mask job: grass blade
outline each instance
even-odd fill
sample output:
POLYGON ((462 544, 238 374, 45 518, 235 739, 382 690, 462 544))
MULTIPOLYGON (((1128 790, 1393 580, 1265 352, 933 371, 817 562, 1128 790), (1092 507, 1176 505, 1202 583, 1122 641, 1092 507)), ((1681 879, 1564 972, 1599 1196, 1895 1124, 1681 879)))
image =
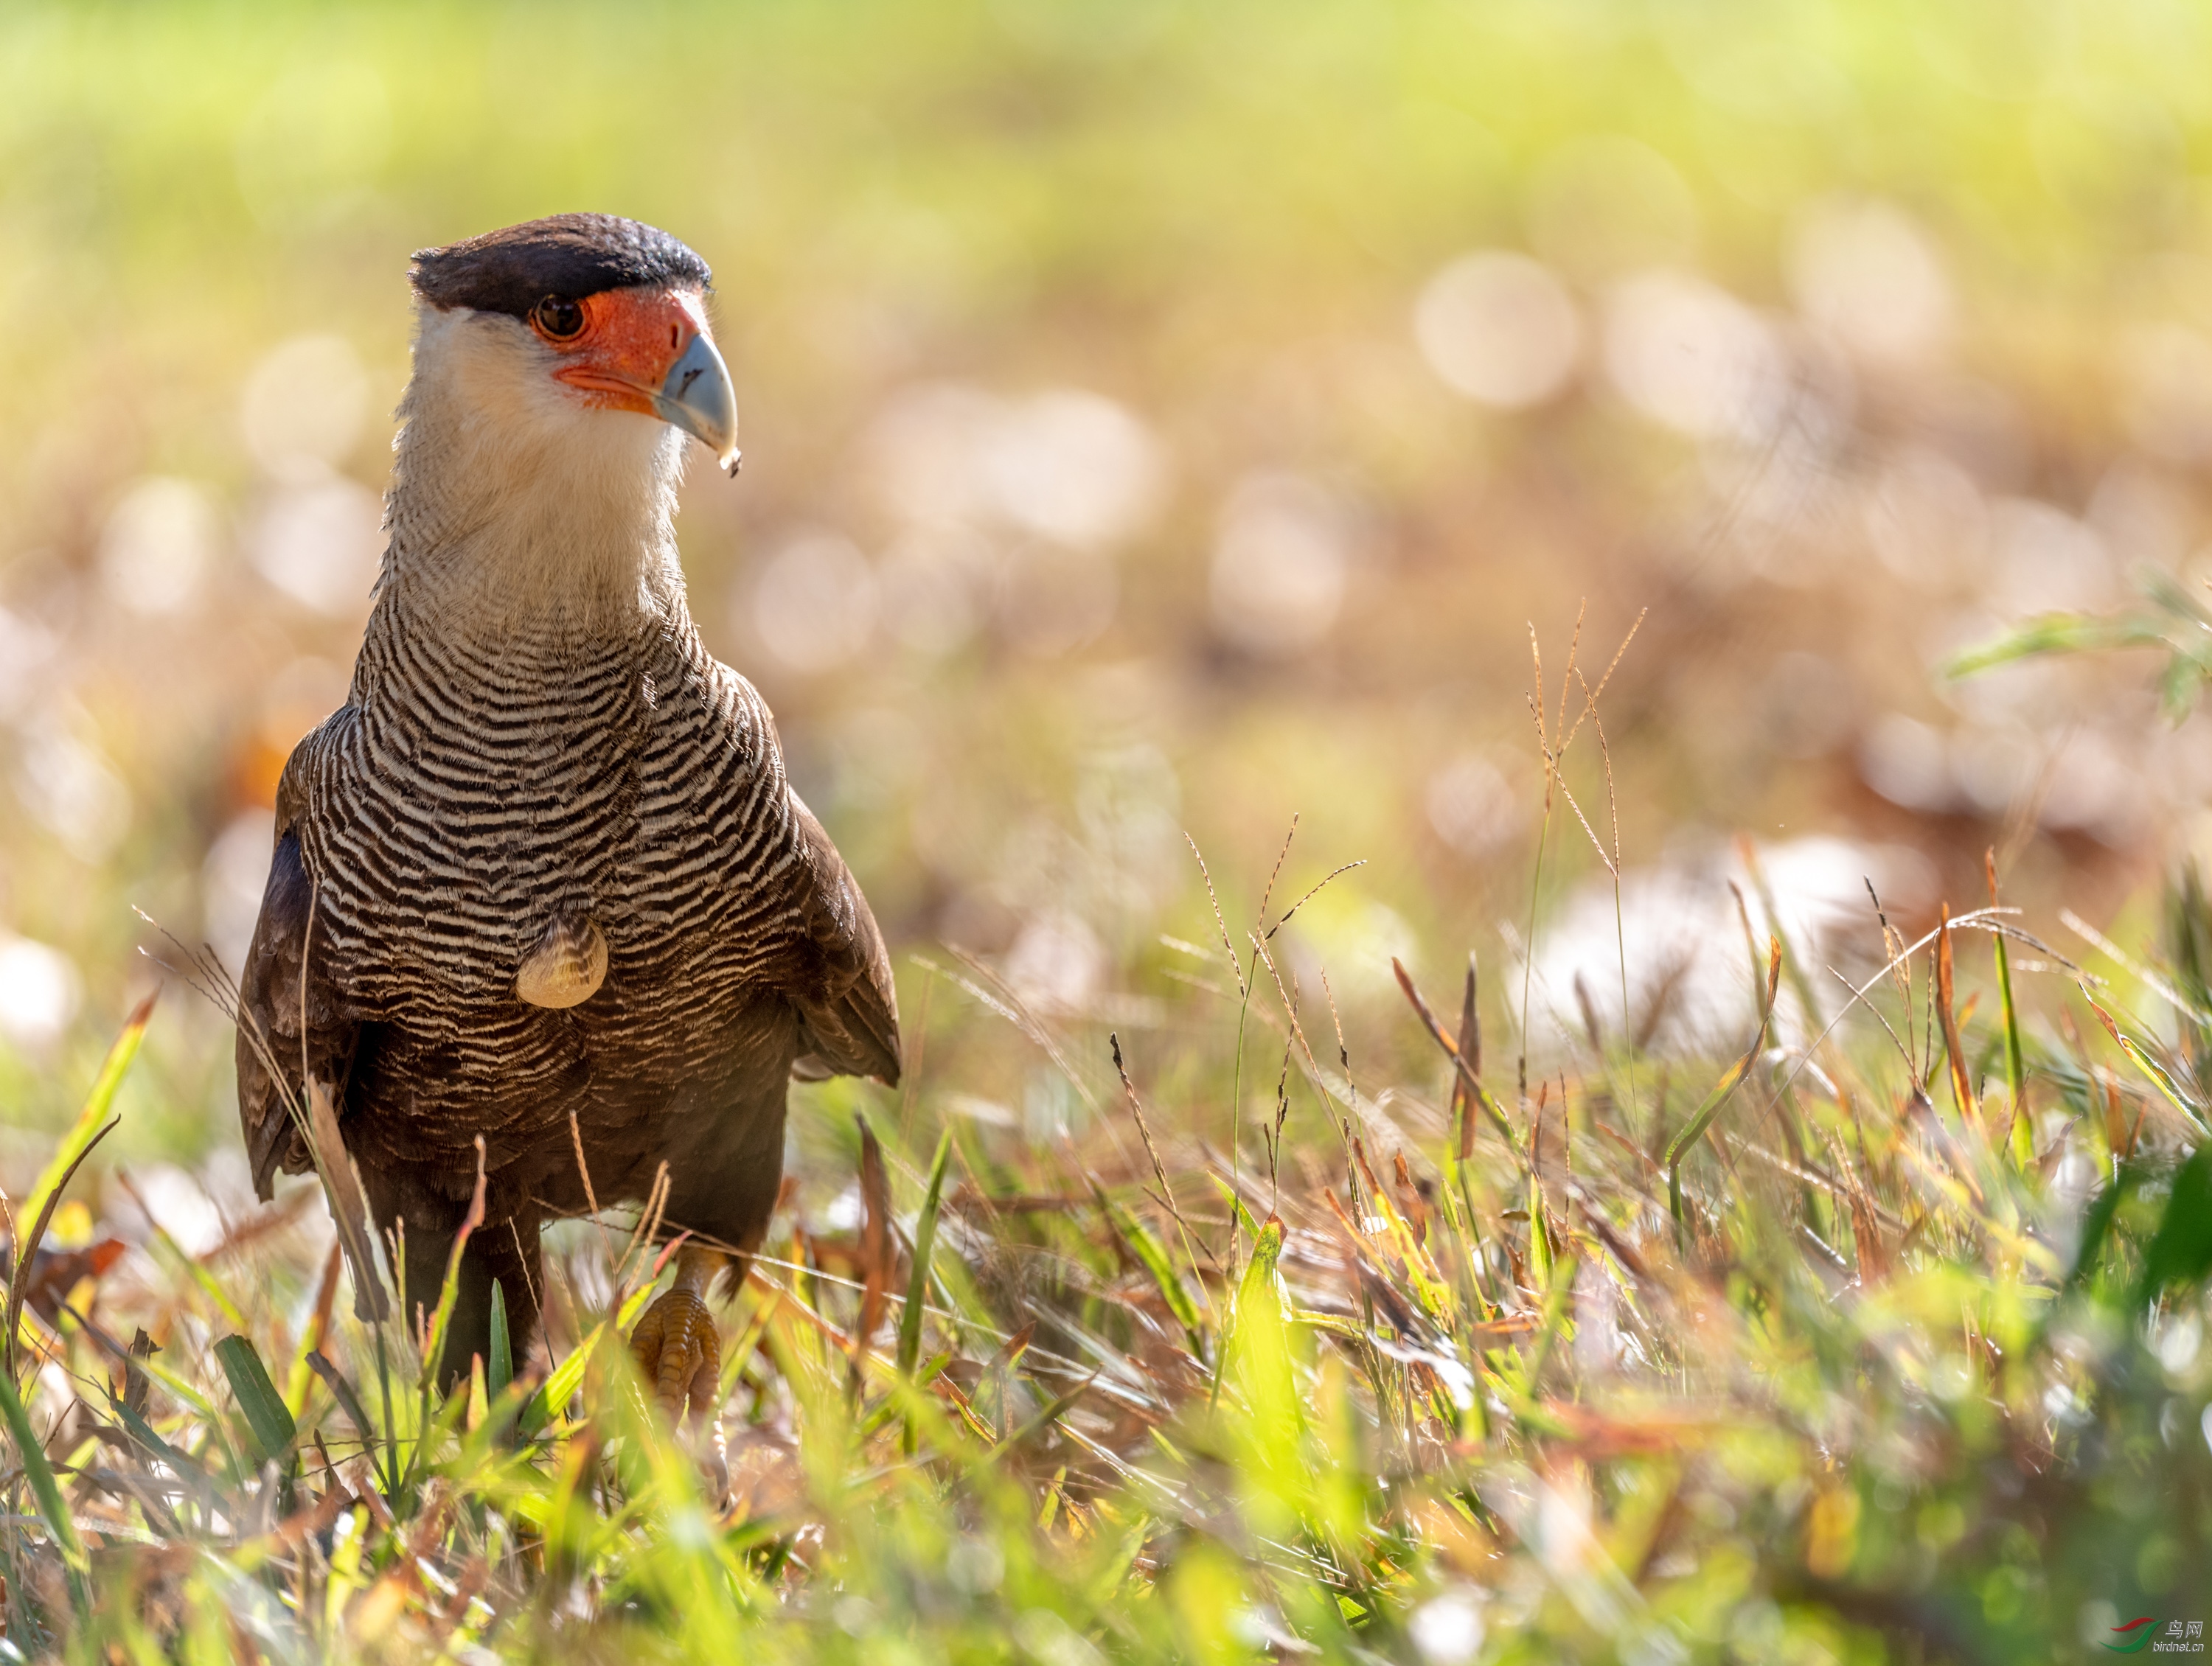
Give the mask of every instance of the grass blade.
POLYGON ((1554 1248, 1548 1226, 1540 1177, 1533 1165, 1529 1175, 1526 1209, 1528 1219, 1530 1273, 1539 1288, 1549 1288, 1554 1262, 1554 1248))
POLYGON ((2212 1135, 2212 1128, 2185 1099, 2170 1075, 2136 1040, 2120 1030, 2112 1016, 2091 997, 2087 984, 2080 985, 2084 998, 2112 1039, 2155 1086, 2198 1136, 2212 1135))
POLYGON ((219 1415, 212 1401, 191 1381, 156 1358, 149 1356, 137 1360, 137 1366, 153 1383, 157 1384, 210 1425, 217 1424, 219 1415))
POLYGON ((487 1395, 495 1402, 513 1380, 513 1350, 506 1300, 501 1281, 494 1279, 491 1289, 489 1331, 489 1358, 486 1360, 487 1395))
POLYGON ((890 1179, 878 1142, 865 1116, 854 1116, 861 1143, 860 1171, 863 1214, 859 1250, 864 1286, 860 1312, 855 1328, 852 1383, 856 1392, 860 1383, 860 1363, 883 1318, 887 1288, 894 1266, 890 1179))
POLYGON ((581 1384, 587 1364, 608 1327, 603 1320, 556 1366, 524 1408, 518 1423, 520 1433, 526 1438, 538 1433, 564 1409, 581 1384))
POLYGON ((2101 651, 2124 646, 2162 645, 2166 639, 2150 623, 2131 620, 2106 620, 2083 615, 2052 614, 2033 619, 1992 642, 1954 654, 1942 667, 1944 675, 1958 681, 2026 658, 2038 656, 2101 651))
POLYGON ((931 1257, 951 1145, 951 1134, 949 1129, 941 1135, 933 1160, 921 1212, 916 1227, 908 1291, 900 1327, 896 1360, 897 1369, 902 1376, 911 1376, 919 1354, 926 1299, 929 1282, 931 1257))
POLYGON ((1474 1096, 1517 1160, 1526 1167, 1533 1159, 1522 1149, 1505 1117, 1480 1081, 1476 1063, 1468 1059, 1443 1028, 1400 960, 1393 959, 1392 966, 1400 987, 1432 1039, 1453 1063, 1456 1081, 1474 1096))
POLYGON ((365 1448, 374 1456, 377 1433, 353 1385, 337 1367, 319 1351, 312 1351, 307 1355, 308 1366, 330 1390, 337 1402, 354 1424, 365 1448))
POLYGON ((486 1148, 482 1135, 476 1136, 477 1171, 471 1205, 453 1240, 435 1311, 432 1316, 425 1344, 421 1387, 424 1398, 424 1418, 428 1421, 428 1396, 442 1373, 445 1344, 458 1299, 461 1263, 468 1240, 484 1219, 486 1192, 486 1148))
MULTIPOLYGON (((2012 1119, 2009 1144, 2016 1165, 2025 1172, 2034 1161, 2034 1137, 2026 1101, 2024 1056, 2010 973, 2007 939, 2002 930, 1992 934, 1995 970, 1999 992, 2008 1100, 2012 1119)), ((1993 849, 1985 854, 1991 908, 1999 906, 1993 849)))
POLYGON ((149 1456, 168 1467, 179 1479, 194 1487, 204 1502, 212 1496, 212 1483, 203 1465, 172 1445, 153 1429, 140 1412, 111 1396, 111 1408, 126 1432, 149 1456))
POLYGON ((1285 1242, 1285 1225, 1273 1215, 1263 1226, 1238 1288, 1235 1312, 1234 1372, 1264 1451, 1274 1452, 1278 1432, 1298 1427, 1303 1421, 1303 1407, 1297 1390, 1289 1335, 1289 1303, 1277 1268, 1285 1242))
POLYGON ((1949 1075, 1960 1117, 1970 1126, 1979 1127, 1979 1108, 1968 1075, 1954 998, 1954 958, 1948 905, 1944 905, 1937 938, 1936 1004, 1937 1017, 1944 1039, 1949 1075))
POLYGON ((1200 1315, 1187 1286, 1182 1282, 1165 1247, 1133 1212, 1113 1202, 1101 1190, 1097 1194, 1109 1221, 1152 1277, 1171 1313, 1185 1330, 1194 1355, 1203 1361, 1205 1350, 1200 1315))
POLYGON ((16 1446, 19 1462, 65 1564, 73 1602, 81 1615, 88 1615, 88 1594, 83 1580, 89 1562, 62 1497, 55 1474, 30 1424, 28 1415, 10 1377, 0 1372, 0 1413, 16 1446))
POLYGON ((14 1215, 15 1230, 4 1320, 4 1343, 0 1343, 11 1386, 15 1374, 18 1333, 27 1274, 58 1203, 80 1165, 116 1124, 106 1120, 116 1093, 138 1050, 159 991, 139 1003, 111 1046, 78 1116, 14 1215), (32 1223, 27 1232, 20 1225, 27 1217, 32 1223))
POLYGON ((1257 1239, 1260 1228, 1236 1189, 1228 1178, 1215 1172, 1212 1176, 1218 1189, 1231 1207, 1238 1224, 1248 1236, 1257 1239))
POLYGON ((296 1427, 253 1344, 244 1336, 232 1335, 216 1343, 214 1351, 254 1439, 258 1462, 281 1461, 288 1455, 296 1434, 296 1427))
POLYGON ((995 1463, 1040 1432, 1054 1425, 1092 1386, 1092 1379, 1087 1378, 1057 1397, 1020 1427, 1000 1440, 987 1453, 983 1462, 986 1466, 995 1463))
POLYGON ((1668 1145, 1662 1162, 1668 1173, 1670 1209, 1679 1234, 1682 1227, 1682 1209, 1679 1174, 1682 1160, 1711 1125, 1729 1099, 1749 1073, 1761 1052, 1771 1022, 1778 985, 1782 951, 1778 937, 1771 936, 1769 959, 1764 1002, 1753 1040, 1742 1057, 1726 1071, 1701 1106, 1668 1145))
POLYGON ((2212 1273, 2212 1142, 2199 1147, 2175 1175, 2160 1223, 2146 1252, 2136 1300, 2138 1309, 2144 1308, 2166 1287, 2193 1286, 2212 1273))
POLYGON ((19 1205, 19 1218, 37 1219, 64 1187, 71 1173, 100 1135, 117 1092, 141 1045, 156 997, 150 995, 134 1009, 106 1054, 80 1112, 32 1188, 19 1205))
POLYGON ((38 1249, 64 1190, 78 1167, 100 1140, 120 1122, 110 1122, 77 1146, 75 1155, 46 1192, 29 1228, 13 1248, 4 1318, 5 1335, 5 1374, 14 1381, 16 1348, 22 1308, 38 1249))
POLYGON ((310 1367, 325 1384, 356 1429, 362 1452, 368 1458, 379 1487, 386 1492, 395 1491, 398 1476, 396 1436, 390 1455, 380 1454, 378 1435, 353 1384, 333 1363, 318 1351, 311 1351, 307 1357, 310 1367))

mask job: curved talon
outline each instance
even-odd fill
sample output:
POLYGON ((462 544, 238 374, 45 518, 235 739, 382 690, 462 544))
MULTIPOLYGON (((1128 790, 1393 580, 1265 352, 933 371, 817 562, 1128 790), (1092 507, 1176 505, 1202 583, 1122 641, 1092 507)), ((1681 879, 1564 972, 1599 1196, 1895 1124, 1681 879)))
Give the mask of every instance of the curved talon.
POLYGON ((653 1388, 655 1399, 672 1423, 681 1423, 687 1410, 710 1422, 717 1421, 715 1400, 720 1372, 720 1336, 713 1317, 702 1296, 680 1284, 659 1296, 639 1319, 631 1335, 631 1348, 641 1372, 653 1388))

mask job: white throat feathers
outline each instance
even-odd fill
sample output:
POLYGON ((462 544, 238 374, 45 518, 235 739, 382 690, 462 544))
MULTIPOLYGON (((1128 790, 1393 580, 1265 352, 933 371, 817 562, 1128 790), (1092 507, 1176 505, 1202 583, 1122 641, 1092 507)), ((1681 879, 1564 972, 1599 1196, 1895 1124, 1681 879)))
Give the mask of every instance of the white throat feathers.
POLYGON ((672 523, 687 441, 682 432, 644 415, 588 407, 551 376, 556 357, 522 321, 501 313, 419 306, 411 376, 398 412, 402 421, 386 517, 389 542, 377 588, 377 610, 398 609, 414 629, 484 641, 516 635, 588 638, 662 627, 684 612, 684 585, 672 523))

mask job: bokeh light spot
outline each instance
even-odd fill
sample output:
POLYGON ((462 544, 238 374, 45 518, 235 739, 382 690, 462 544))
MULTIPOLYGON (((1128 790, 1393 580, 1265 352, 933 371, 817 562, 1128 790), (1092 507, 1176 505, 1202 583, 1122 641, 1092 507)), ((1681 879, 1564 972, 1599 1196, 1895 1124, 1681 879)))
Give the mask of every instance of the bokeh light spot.
POLYGON ((247 548, 254 569, 278 591, 314 611, 331 615, 365 615, 384 546, 381 502, 374 492, 343 476, 331 476, 306 483, 279 485, 262 503, 248 530, 247 548))
POLYGON ((0 934, 0 1033, 16 1046, 28 1051, 41 1051, 57 1042, 68 1027, 81 1000, 81 980, 74 962, 59 950, 29 939, 0 934))
POLYGON ((1415 306, 1414 331, 1424 357, 1436 373, 1457 392, 1479 403, 1507 409, 1539 404, 1559 392, 1577 368, 1583 334, 1578 313, 1563 285, 1540 264, 1522 254, 1492 251, 1467 255, 1445 266, 1425 287, 1415 306))
POLYGON ((850 540, 831 532, 810 532, 796 537, 773 554, 763 567, 752 586, 751 623, 761 642, 777 660, 793 671, 823 673, 845 663, 866 649, 875 626, 877 597, 876 576, 866 556, 850 540))
POLYGON ((271 478, 295 483, 314 482, 345 460, 362 437, 368 405, 368 381, 356 350, 342 336, 314 333, 285 341, 264 356, 249 374, 240 397, 240 430, 250 455, 271 478))
POLYGON ((155 615, 175 614, 187 609, 196 598, 214 561, 218 539, 216 517, 205 493, 191 481, 155 476, 135 483, 111 512, 101 534, 99 554, 100 576, 109 597, 130 611, 155 615))
POLYGON ((1299 476, 1270 472, 1249 476, 1234 491, 1224 512, 1211 568, 1210 593, 1214 625, 1229 641, 1262 657, 1293 654, 1315 645, 1334 627, 1344 599, 1352 548, 1344 506, 1323 488, 1299 476))
POLYGON ((1652 270, 1627 280, 1608 298, 1604 355, 1612 382, 1632 407, 1662 424, 1695 437, 1755 438, 1768 429, 1784 395, 1782 355, 1770 330, 1746 305, 1705 279, 1680 272, 1652 270))

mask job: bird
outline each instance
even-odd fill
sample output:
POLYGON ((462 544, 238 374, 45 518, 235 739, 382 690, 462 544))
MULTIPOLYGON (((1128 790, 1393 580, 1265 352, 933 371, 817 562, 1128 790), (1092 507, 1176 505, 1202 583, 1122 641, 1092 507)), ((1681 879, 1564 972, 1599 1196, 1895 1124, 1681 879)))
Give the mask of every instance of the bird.
POLYGON ((242 1130, 258 1196, 314 1161, 301 1109, 310 1078, 323 1087, 413 1318, 434 1304, 483 1172, 483 1221, 466 1235, 440 1372, 449 1387, 489 1353, 495 1283, 516 1345, 540 1325, 542 1226, 665 1190, 663 1234, 679 1239, 674 1281, 639 1318, 630 1342, 655 1398, 672 1415, 712 1419, 720 1347, 708 1300, 759 1246, 780 1192, 789 1081, 840 1074, 899 1081, 896 997, 884 937, 856 880, 787 776, 772 713, 752 684, 707 651, 689 609, 672 523, 687 446, 696 439, 734 476, 738 459, 735 394, 708 318, 709 267, 677 237, 631 219, 582 212, 542 218, 415 253, 409 270, 416 324, 384 519, 386 542, 346 702, 296 745, 277 785, 271 865, 239 986, 237 1075, 242 1130))

